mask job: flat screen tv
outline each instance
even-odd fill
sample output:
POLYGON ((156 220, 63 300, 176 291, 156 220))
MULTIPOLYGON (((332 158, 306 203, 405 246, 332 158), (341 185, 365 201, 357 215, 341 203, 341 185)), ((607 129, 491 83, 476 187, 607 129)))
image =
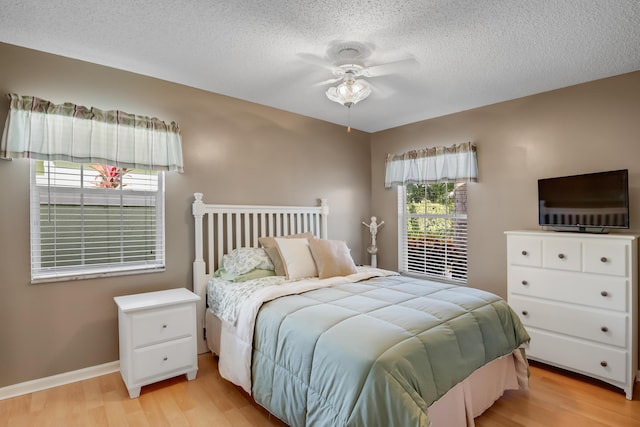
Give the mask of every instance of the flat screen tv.
POLYGON ((539 224, 555 230, 569 231, 604 232, 608 229, 617 228, 623 229, 629 226, 628 170, 619 170, 543 179, 538 179, 539 224))

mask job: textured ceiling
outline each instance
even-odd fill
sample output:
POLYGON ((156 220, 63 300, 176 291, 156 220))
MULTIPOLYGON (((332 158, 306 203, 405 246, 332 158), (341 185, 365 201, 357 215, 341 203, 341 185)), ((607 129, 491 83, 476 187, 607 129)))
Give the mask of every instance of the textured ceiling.
POLYGON ((640 69, 640 0, 389 0, 385 1, 283 0, 171 0, 63 0, 52 2, 37 0, 0 0, 0 41, 130 71, 207 90, 343 125, 347 123, 347 108, 328 100, 324 94, 328 85, 317 84, 333 77, 327 50, 345 40, 362 43, 372 52, 360 64, 366 66, 404 60, 391 74, 369 78, 373 88, 372 95, 351 109, 351 126, 359 130, 373 132, 434 117, 640 69))

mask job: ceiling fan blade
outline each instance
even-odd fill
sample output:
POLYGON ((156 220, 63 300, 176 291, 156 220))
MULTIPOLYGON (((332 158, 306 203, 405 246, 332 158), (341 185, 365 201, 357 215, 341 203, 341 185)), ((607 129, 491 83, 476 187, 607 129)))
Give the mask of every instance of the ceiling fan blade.
POLYGON ((337 83, 338 82, 342 80, 342 77, 337 77, 339 78, 334 78, 323 81, 313 84, 313 87, 322 86, 329 84, 337 83))
POLYGON ((313 54, 305 53, 297 53, 296 55, 301 59, 306 62, 332 71, 336 68, 328 61, 330 60, 313 54))
POLYGON ((364 75, 371 77, 375 77, 390 74, 400 73, 414 69, 417 69, 419 64, 415 58, 412 57, 376 65, 366 67, 364 71, 364 75))
POLYGON ((372 90, 372 95, 373 93, 377 97, 385 99, 393 95, 396 91, 389 86, 383 83, 379 81, 370 81, 368 82, 372 90))

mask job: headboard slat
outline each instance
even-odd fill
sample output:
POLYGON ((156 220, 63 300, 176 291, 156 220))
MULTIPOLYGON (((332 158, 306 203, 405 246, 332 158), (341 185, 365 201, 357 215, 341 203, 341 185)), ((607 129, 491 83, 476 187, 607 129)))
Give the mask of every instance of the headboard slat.
POLYGON ((280 215, 275 214, 276 231, 275 236, 284 234, 281 226, 280 215))
MULTIPOLYGON (((207 266, 213 265, 214 261, 213 239, 207 237, 207 249, 208 247, 207 255, 208 261, 207 266)), ((206 215, 207 219, 207 234, 211 233, 208 230, 212 230, 213 226, 213 214, 207 213, 206 215)), ((210 271, 206 270, 207 275, 212 273, 210 271)))
MULTIPOLYGON (((216 257, 212 259, 212 264, 210 264, 209 275, 213 274, 215 271, 215 266, 219 265, 221 261, 222 255, 224 251, 223 231, 223 218, 221 214, 217 214, 217 226, 218 234, 213 228, 209 234, 209 239, 216 242, 217 250, 216 257), (221 237, 217 240, 213 239, 213 235, 221 237)), ((211 214, 213 217, 213 212, 211 214)))

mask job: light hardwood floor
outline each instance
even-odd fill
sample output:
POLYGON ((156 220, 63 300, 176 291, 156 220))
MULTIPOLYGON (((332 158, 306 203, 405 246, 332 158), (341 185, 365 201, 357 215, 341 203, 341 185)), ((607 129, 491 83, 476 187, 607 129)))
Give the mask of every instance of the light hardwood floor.
MULTIPOLYGON (((144 387, 138 399, 130 399, 118 372, 111 374, 51 389, 0 401, 0 426, 83 426, 151 426, 206 426, 210 427, 241 426, 285 426, 280 421, 271 416, 238 388, 220 378, 217 369, 217 363, 210 354, 199 355, 199 372, 196 380, 189 382, 182 376, 144 387)), ((537 427, 640 426, 640 387, 636 384, 634 401, 627 401, 621 391, 608 386, 537 365, 531 365, 530 391, 509 391, 475 422, 478 427, 502 427, 533 426, 537 427)))

